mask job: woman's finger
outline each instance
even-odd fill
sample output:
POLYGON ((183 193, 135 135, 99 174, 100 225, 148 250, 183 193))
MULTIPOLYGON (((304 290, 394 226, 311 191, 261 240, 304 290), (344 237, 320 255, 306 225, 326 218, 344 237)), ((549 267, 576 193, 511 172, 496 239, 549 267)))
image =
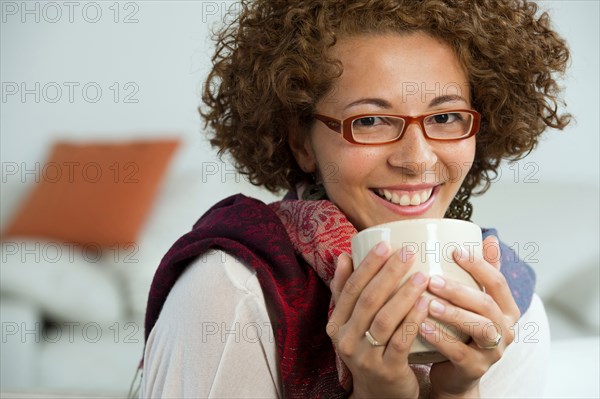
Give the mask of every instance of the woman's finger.
POLYGON ((335 273, 330 285, 332 296, 334 303, 337 303, 340 296, 343 288, 346 282, 352 273, 353 269, 352 259, 348 253, 342 253, 338 258, 335 273))
POLYGON ((484 258, 487 262, 493 266, 498 270, 500 270, 501 262, 501 253, 500 249, 499 242, 496 236, 491 235, 486 238, 483 242, 483 251, 482 251, 484 258))
POLYGON ((407 280, 389 299, 380 309, 375 316, 368 328, 371 333, 383 342, 388 342, 391 337, 403 321, 414 306, 417 300, 427 287, 427 278, 423 273, 417 272, 411 276, 407 280))
POLYGON ((345 282, 336 301, 336 306, 328 324, 336 324, 332 327, 338 328, 347 322, 351 316, 360 295, 365 287, 383 266, 388 258, 391 251, 389 243, 382 241, 372 248, 361 263, 345 282))
POLYGON ((485 293, 489 294, 498 305, 504 314, 510 317, 514 323, 520 318, 520 312, 513 297, 507 282, 505 278, 499 270, 491 265, 480 256, 470 252, 463 248, 454 252, 454 258, 457 264, 472 275, 475 280, 484 288, 485 293))
POLYGON ((464 379, 478 379, 488 370, 490 366, 501 358, 503 349, 499 347, 492 350, 478 349, 474 343, 468 344, 464 343, 449 336, 444 327, 436 324, 434 320, 430 318, 426 318, 422 323, 419 331, 421 338, 432 346, 450 361, 454 367, 460 369, 464 379))
POLYGON ((419 335, 420 326, 427 316, 429 300, 426 296, 420 296, 413 305, 400 326, 394 333, 389 340, 384 353, 384 359, 392 364, 407 362, 409 350, 419 335))
MULTIPOLYGON (((361 293, 357 301, 350 318, 347 323, 352 335, 362 338, 368 329, 371 333, 378 334, 370 330, 385 304, 389 301, 400 288, 400 284, 407 274, 413 262, 413 258, 412 254, 407 255, 405 247, 391 255, 380 270, 369 282, 361 293)), ((417 296, 410 303, 405 313, 395 315, 390 319, 386 319, 382 322, 391 329, 385 332, 386 340, 401 321, 405 314, 413 303, 417 296)), ((419 288, 423 292, 426 287, 426 279, 423 278, 419 288)), ((377 339, 381 340, 383 339, 380 335, 377 339)), ((384 320, 379 317, 379 321, 384 320)))
POLYGON ((438 275, 435 275, 430 278, 428 287, 429 291, 438 297, 445 299, 458 307, 474 312, 488 318, 493 319, 502 315, 502 311, 491 295, 474 288, 464 285, 452 280, 438 275))
POLYGON ((431 300, 429 306, 429 313, 433 318, 447 326, 445 339, 450 340, 457 340, 454 336, 454 331, 459 330, 462 334, 470 336, 479 348, 502 346, 507 346, 512 342, 514 335, 507 325, 500 324, 494 320, 504 323, 504 317, 498 309, 493 317, 485 317, 479 314, 463 309, 443 300, 438 298, 431 300))

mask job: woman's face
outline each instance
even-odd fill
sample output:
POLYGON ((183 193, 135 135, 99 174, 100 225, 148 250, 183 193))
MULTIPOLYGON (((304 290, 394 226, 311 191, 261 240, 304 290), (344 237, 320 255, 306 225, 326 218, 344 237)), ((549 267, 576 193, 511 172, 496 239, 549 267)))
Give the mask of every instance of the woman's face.
MULTIPOLYGON (((307 172, 317 173, 324 185, 330 200, 338 206, 359 231, 370 226, 397 220, 416 218, 442 218, 466 176, 475 155, 475 137, 449 142, 431 141, 424 136, 418 124, 409 125, 402 138, 394 143, 368 146, 352 144, 317 120, 307 139, 301 142, 291 140, 292 149, 302 169, 307 172)), ((396 34, 364 36, 340 40, 332 50, 334 56, 343 63, 343 74, 335 83, 333 90, 317 104, 316 112, 340 120, 359 114, 380 113, 416 116, 432 112, 454 109, 471 109, 470 94, 466 75, 450 47, 422 32, 403 35, 396 34)))

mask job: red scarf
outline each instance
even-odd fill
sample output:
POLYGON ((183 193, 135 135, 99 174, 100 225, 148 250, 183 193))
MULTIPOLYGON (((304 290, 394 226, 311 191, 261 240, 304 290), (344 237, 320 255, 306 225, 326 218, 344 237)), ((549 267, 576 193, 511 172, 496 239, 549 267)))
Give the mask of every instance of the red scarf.
MULTIPOLYGON (((338 257, 343 253, 351 254, 351 239, 358 232, 355 228, 347 219, 337 206, 328 200, 308 201, 289 200, 274 202, 268 206, 277 214, 286 229, 288 235, 296 251, 313 268, 328 287, 333 278, 338 257)), ((351 374, 346 366, 337 355, 336 360, 339 382, 347 390, 351 390, 351 374)), ((331 315, 334 305, 331 300, 328 315, 331 315)))

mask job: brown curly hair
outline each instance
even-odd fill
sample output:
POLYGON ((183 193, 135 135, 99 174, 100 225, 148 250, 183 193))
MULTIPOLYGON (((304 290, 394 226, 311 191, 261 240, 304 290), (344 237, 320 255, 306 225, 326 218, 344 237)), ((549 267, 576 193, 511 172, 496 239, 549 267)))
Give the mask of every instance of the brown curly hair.
POLYGON ((238 15, 215 35, 217 45, 212 61, 214 66, 207 78, 202 98, 206 105, 199 110, 210 130, 210 143, 219 148, 219 155, 230 153, 239 172, 245 174, 253 184, 263 186, 273 192, 294 187, 297 183, 310 180, 297 164, 288 145, 288 132, 293 128, 306 135, 314 122, 315 105, 330 90, 335 79, 341 75, 341 64, 328 55, 330 49, 340 38, 364 34, 398 32, 425 32, 449 44, 466 70, 472 92, 472 106, 482 114, 481 130, 477 137, 475 161, 460 190, 468 198, 474 188, 481 185, 480 194, 487 190, 503 158, 515 160, 527 155, 535 147, 542 132, 548 127, 563 129, 569 122, 570 114, 558 114, 559 90, 554 74, 564 72, 569 58, 569 51, 564 40, 552 30, 547 13, 539 14, 536 3, 524 0, 263 0, 248 1, 242 0, 238 15))

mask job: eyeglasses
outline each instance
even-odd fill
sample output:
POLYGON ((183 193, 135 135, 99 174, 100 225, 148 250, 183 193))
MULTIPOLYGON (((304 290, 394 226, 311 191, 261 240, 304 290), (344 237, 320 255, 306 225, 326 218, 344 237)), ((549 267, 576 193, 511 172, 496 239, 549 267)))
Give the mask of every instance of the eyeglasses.
POLYGON ((401 139, 408 126, 414 123, 419 125, 423 134, 429 139, 439 141, 449 141, 466 139, 474 135, 478 132, 480 124, 480 114, 473 110, 458 109, 426 114, 414 117, 388 114, 365 114, 357 115, 341 120, 318 114, 313 115, 332 130, 342 134, 343 138, 353 144, 370 145, 391 143, 401 139))

